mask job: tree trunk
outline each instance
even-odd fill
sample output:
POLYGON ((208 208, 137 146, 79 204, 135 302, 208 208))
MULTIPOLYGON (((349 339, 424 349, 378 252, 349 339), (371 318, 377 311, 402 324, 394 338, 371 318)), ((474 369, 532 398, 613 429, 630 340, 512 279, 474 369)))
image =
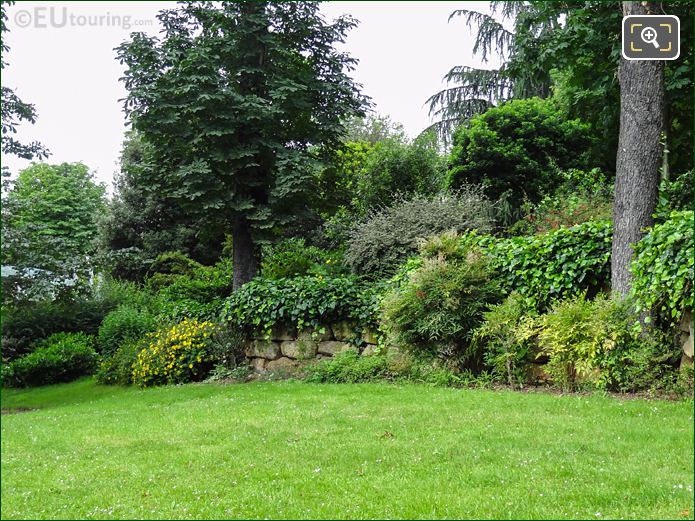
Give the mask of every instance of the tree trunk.
MULTIPOLYGON (((664 61, 629 61, 621 58, 619 72, 621 98, 620 127, 616 167, 615 193, 613 216, 614 227, 611 264, 611 281, 613 291, 621 295, 627 294, 631 286, 630 264, 633 253, 632 246, 642 238, 645 229, 653 224, 652 216, 656 207, 658 194, 659 172, 662 156, 660 141, 664 110, 664 61)), ((658 3, 650 2, 631 2, 623 2, 624 15, 656 13, 658 3)))
POLYGON ((234 219, 232 241, 233 239, 233 291, 237 290, 246 283, 250 281, 257 273, 258 265, 255 246, 253 240, 250 227, 245 217, 241 216, 234 219))

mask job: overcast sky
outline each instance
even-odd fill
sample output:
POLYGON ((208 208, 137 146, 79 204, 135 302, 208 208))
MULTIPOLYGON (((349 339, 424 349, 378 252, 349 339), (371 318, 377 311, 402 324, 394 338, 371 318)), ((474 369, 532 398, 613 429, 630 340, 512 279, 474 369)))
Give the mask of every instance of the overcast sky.
MULTIPOLYGON (((53 152, 48 162, 83 162, 95 171, 97 178, 111 187, 125 127, 120 99, 126 95, 119 79, 124 69, 115 59, 114 48, 136 30, 156 34, 159 30, 155 17, 160 9, 176 5, 172 2, 20 2, 7 9, 10 32, 5 39, 11 48, 5 59, 10 65, 3 71, 2 84, 15 90, 23 100, 35 104, 39 119, 35 125, 23 124, 17 136, 24 141, 38 140, 53 152)), ((349 35, 345 49, 360 62, 354 76, 373 100, 377 112, 403 124, 408 134, 414 136, 431 123, 424 102, 442 86, 442 76, 454 65, 481 66, 480 61, 472 56, 473 36, 461 18, 446 22, 452 10, 463 7, 463 2, 360 2, 338 1, 323 3, 322 10, 329 19, 348 13, 361 22, 349 35)), ((2 156, 3 163, 14 173, 27 165, 28 161, 2 156)), ((487 2, 464 2, 467 9, 487 10, 487 2)))

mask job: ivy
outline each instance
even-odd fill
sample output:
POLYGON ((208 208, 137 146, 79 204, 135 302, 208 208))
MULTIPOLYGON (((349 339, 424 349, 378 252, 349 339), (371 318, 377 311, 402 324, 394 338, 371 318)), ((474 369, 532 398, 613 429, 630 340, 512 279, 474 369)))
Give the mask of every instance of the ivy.
POLYGON ((669 219, 665 222, 654 226, 651 230, 635 247, 635 256, 631 268, 634 277, 633 290, 639 309, 653 311, 671 325, 678 324, 685 309, 693 309, 693 288, 695 247, 693 228, 695 223, 693 211, 671 212, 669 219))
POLYGON ((329 278, 306 276, 293 278, 269 279, 257 278, 243 286, 227 300, 222 314, 223 320, 234 322, 248 329, 268 335, 276 325, 300 329, 309 327, 318 328, 328 323, 344 320, 349 321, 363 328, 374 327, 378 316, 379 290, 375 284, 367 284, 354 277, 329 278))

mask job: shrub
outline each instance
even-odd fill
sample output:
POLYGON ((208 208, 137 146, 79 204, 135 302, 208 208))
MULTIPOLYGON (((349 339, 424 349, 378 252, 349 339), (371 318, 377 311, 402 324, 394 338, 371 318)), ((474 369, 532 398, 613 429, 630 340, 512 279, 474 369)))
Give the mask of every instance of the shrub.
POLYGON ((171 327, 166 327, 146 336, 146 345, 139 352, 133 366, 132 377, 133 383, 143 387, 158 385, 183 383, 202 380, 212 367, 213 361, 210 351, 211 337, 216 327, 210 322, 185 319, 181 322, 171 327))
POLYGON ((301 277, 275 280, 260 278, 254 279, 232 294, 227 301, 223 313, 224 320, 238 325, 246 330, 269 335, 275 324, 293 328, 317 327, 344 319, 364 328, 376 325, 378 313, 379 288, 373 284, 366 284, 353 277, 326 278, 318 277, 301 277))
POLYGON ((152 296, 133 284, 116 282, 109 279, 101 279, 95 285, 90 296, 65 302, 45 301, 24 303, 18 306, 3 309, 2 318, 2 356, 4 360, 13 359, 28 353, 32 344, 55 333, 62 332, 83 332, 89 335, 96 335, 105 316, 121 304, 126 302, 132 305, 149 306, 152 296))
MULTIPOLYGON (((490 257, 490 267, 500 278, 501 282, 508 291, 515 290, 528 299, 529 304, 541 310, 545 309, 553 300, 569 297, 583 291, 593 295, 608 286, 612 235, 612 225, 608 222, 589 222, 566 228, 561 228, 545 234, 496 240, 486 237, 476 239, 483 247, 490 257)), ((471 237, 465 237, 463 241, 470 242, 471 237)))
POLYGON ((566 120, 552 101, 535 98, 507 102, 472 118, 458 129, 454 135, 447 184, 454 189, 469 183, 484 183, 489 198, 496 200, 507 194, 511 205, 518 208, 526 197, 533 203, 538 202, 544 193, 551 193, 561 182, 560 169, 586 168, 592 141, 589 127, 578 120, 566 120))
POLYGON ((598 168, 588 172, 577 170, 562 171, 563 183, 552 195, 545 195, 537 204, 529 203, 522 205, 522 210, 526 213, 525 217, 513 225, 509 230, 511 235, 543 233, 563 227, 568 227, 589 221, 606 220, 612 218, 612 187, 598 168))
POLYGON ((34 351, 10 363, 3 373, 3 384, 16 387, 45 385, 71 381, 81 376, 91 374, 96 368, 98 357, 92 347, 92 338, 82 333, 57 333, 35 345, 34 351))
POLYGON ((528 327, 533 325, 534 318, 537 316, 534 309, 529 308, 527 301, 518 293, 512 292, 503 303, 491 307, 489 311, 484 313, 484 321, 474 333, 473 337, 475 342, 479 344, 484 352, 485 363, 492 368, 493 374, 500 380, 505 381, 510 385, 522 385, 527 379, 528 364, 533 360, 533 344, 529 340, 526 334, 528 327))
POLYGON ((223 261, 212 267, 196 267, 187 275, 175 275, 168 284, 162 286, 159 292, 159 315, 171 321, 180 321, 187 317, 202 320, 216 320, 221 312, 225 299, 232 291, 232 270, 231 261, 223 261))
POLYGON ((307 367, 306 381, 316 383, 358 383, 386 379, 391 377, 386 356, 360 356, 356 351, 347 351, 339 354, 330 359, 320 361, 307 367))
POLYGON ((498 285, 489 279, 486 258, 478 250, 470 249, 462 260, 446 259, 443 255, 423 260, 421 267, 412 271, 407 282, 387 294, 383 302, 382 327, 391 342, 406 349, 418 358, 447 357, 474 365, 479 362, 478 353, 470 342, 472 333, 482 320, 483 312, 501 297, 498 285))
POLYGON ((337 276, 346 274, 339 252, 330 252, 314 246, 306 245, 304 238, 290 238, 279 243, 265 248, 261 265, 261 274, 264 278, 275 279, 309 275, 337 276))
POLYGON ((144 347, 142 339, 139 341, 128 341, 123 343, 114 351, 112 355, 102 360, 96 373, 96 379, 98 383, 109 385, 127 385, 132 383, 133 370, 133 366, 141 349, 144 347))
POLYGON ((631 267, 634 278, 632 287, 639 309, 653 311, 668 325, 676 325, 680 321, 682 313, 685 309, 693 309, 693 288, 695 247, 694 234, 694 211, 672 212, 667 222, 655 225, 645 237, 634 246, 635 256, 631 267))
POLYGON ((196 271, 204 266, 191 259, 181 252, 167 252, 159 255, 151 265, 146 276, 147 286, 155 290, 158 290, 174 282, 183 276, 193 276, 196 271))
POLYGON ((137 309, 128 305, 123 305, 118 308, 107 315, 101 325, 98 332, 98 348, 103 356, 108 357, 115 353, 123 344, 130 343, 139 339, 146 333, 151 331, 156 328, 156 320, 154 316, 147 311, 137 309))
POLYGON ((485 232, 490 230, 492 206, 477 188, 467 187, 452 195, 429 197, 417 196, 408 200, 401 200, 392 206, 373 212, 352 230, 345 259, 353 272, 374 277, 392 275, 404 260, 417 252, 419 240, 451 230, 460 231, 475 229, 485 232))
POLYGON ((574 298, 556 303, 548 313, 538 318, 535 331, 541 355, 547 356, 549 360, 545 369, 555 383, 572 390, 580 385, 585 385, 601 388, 606 388, 606 375, 600 372, 600 361, 610 350, 630 346, 634 340, 633 326, 637 320, 627 301, 615 300, 600 296, 592 301, 581 295, 574 298))

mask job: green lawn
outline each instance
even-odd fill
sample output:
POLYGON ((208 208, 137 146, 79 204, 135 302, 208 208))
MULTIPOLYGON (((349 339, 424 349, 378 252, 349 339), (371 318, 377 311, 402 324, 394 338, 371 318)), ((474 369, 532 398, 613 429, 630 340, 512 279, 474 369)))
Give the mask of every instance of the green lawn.
POLYGON ((2 415, 2 518, 362 518, 693 518, 693 403, 673 402, 450 389, 411 385, 315 385, 289 382, 255 383, 229 386, 199 385, 142 390, 96 386, 90 379, 74 383, 31 390, 2 391, 2 408, 28 407, 40 410, 2 415))

